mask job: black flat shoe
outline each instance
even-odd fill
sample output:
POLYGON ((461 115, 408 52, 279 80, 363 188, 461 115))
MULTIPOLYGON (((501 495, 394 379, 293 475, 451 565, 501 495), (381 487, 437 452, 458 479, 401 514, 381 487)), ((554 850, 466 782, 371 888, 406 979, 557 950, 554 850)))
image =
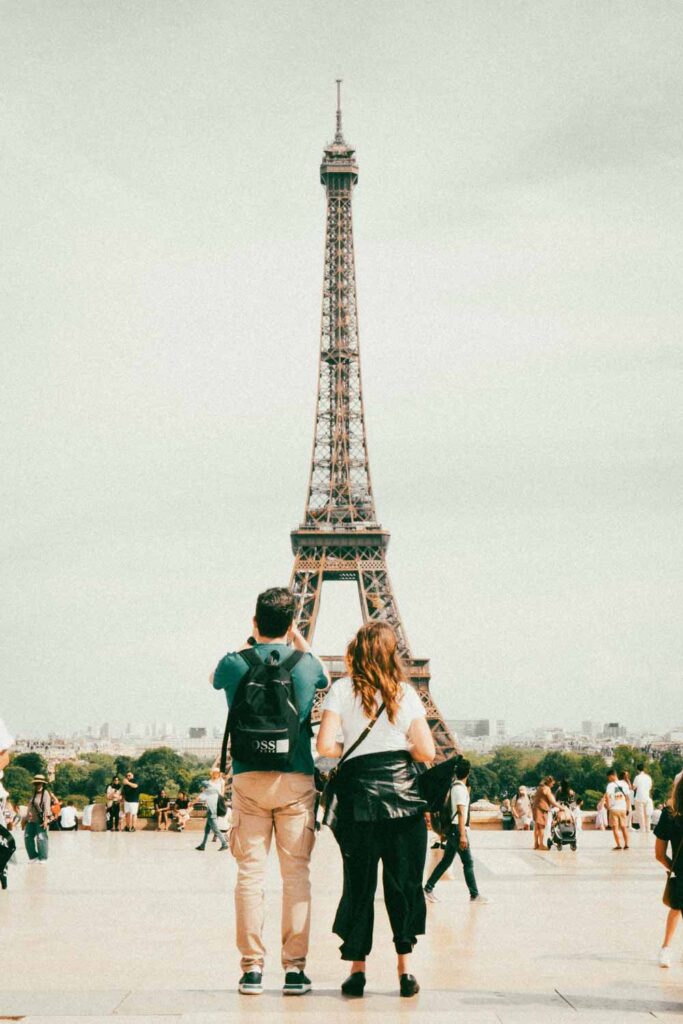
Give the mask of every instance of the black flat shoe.
POLYGON ((417 994, 420 990, 419 984, 416 978, 410 974, 404 974, 400 976, 400 993, 401 997, 411 997, 417 994))
POLYGON ((341 984, 341 991, 343 995, 351 997, 363 997, 366 981, 366 977, 364 972, 354 972, 341 984))

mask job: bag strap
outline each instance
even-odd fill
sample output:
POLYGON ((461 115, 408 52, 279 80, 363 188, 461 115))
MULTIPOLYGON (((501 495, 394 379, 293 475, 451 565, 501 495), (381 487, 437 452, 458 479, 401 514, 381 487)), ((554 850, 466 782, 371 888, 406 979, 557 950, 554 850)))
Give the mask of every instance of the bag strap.
POLYGON ((282 663, 281 668, 291 673, 296 666, 303 657, 305 653, 299 650, 294 650, 288 658, 282 663))
POLYGON ((337 764, 337 771, 347 759, 364 741, 373 728, 379 718, 385 709, 385 704, 383 701, 376 715, 369 723, 360 735, 348 749, 343 754, 337 764))

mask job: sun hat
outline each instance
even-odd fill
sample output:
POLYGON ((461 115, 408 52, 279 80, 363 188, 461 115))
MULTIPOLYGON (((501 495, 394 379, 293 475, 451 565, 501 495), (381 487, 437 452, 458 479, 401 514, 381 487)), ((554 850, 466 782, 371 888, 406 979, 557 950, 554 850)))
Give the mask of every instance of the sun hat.
POLYGON ((40 783, 47 784, 48 780, 44 774, 36 774, 32 780, 33 784, 40 783))

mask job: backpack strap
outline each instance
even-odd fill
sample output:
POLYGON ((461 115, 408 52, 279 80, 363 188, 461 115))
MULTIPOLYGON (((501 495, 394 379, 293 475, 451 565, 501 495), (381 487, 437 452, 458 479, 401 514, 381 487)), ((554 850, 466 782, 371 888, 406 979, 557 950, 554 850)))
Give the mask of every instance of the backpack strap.
POLYGON ((225 773, 227 766, 227 751, 234 708, 239 704, 241 696, 244 690, 245 682, 249 675, 252 669, 264 665, 252 647, 248 647, 238 652, 247 664, 247 671, 240 680, 236 689, 233 700, 230 704, 221 746, 220 761, 220 769, 222 773, 225 773))
POLYGON ((303 657, 305 652, 295 649, 282 665, 281 668, 291 673, 296 666, 303 657))

